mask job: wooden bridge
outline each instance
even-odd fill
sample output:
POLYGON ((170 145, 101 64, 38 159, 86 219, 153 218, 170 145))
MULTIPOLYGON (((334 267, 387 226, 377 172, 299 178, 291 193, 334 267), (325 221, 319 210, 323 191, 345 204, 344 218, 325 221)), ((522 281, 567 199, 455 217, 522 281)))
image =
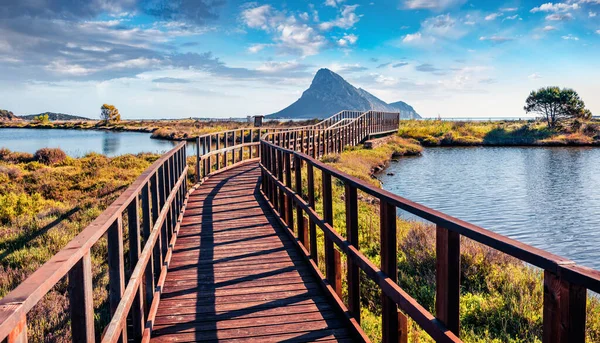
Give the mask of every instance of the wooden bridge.
POLYGON ((398 113, 344 111, 315 125, 274 130, 240 129, 198 137, 198 152, 194 164, 196 181, 189 187, 186 145, 182 143, 156 161, 104 212, 44 265, 0 301, 0 341, 27 342, 27 314, 50 290, 67 278, 72 342, 101 342, 282 341, 290 342, 369 341, 360 325, 362 272, 381 292, 383 342, 407 342, 406 324, 408 316, 438 342, 459 342, 460 237, 464 236, 544 269, 543 342, 585 342, 587 289, 600 293, 600 272, 579 266, 573 262, 438 212, 367 184, 320 162, 320 157, 359 143, 371 136, 396 132, 399 124, 398 113), (434 316, 397 285, 396 209, 405 210, 437 225, 436 303, 434 316), (380 207, 380 265, 376 266, 361 253, 359 247, 359 192, 375 199, 380 207), (93 292, 98 282, 93 276, 92 247, 106 241, 107 249, 109 323, 97 332, 93 292), (333 225, 333 180, 344 187, 343 197, 346 226, 342 228, 333 225), (341 278, 346 280, 344 292, 341 278))

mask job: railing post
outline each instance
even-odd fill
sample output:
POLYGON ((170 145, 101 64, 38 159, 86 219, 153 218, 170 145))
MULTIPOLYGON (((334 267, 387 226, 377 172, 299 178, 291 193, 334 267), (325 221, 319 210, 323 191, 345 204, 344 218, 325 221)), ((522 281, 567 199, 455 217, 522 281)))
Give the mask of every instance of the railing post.
POLYGON ((544 271, 544 284, 543 321, 543 343, 581 343, 585 342, 586 309, 587 293, 587 289, 578 285, 572 284, 549 271, 544 271))
MULTIPOLYGON (((356 248, 358 251, 359 247, 358 207, 357 192, 357 188, 347 183, 345 185, 345 200, 346 222, 346 234, 349 244, 356 248)), ((348 304, 349 310, 353 317, 360 323, 360 270, 349 256, 347 259, 347 270, 348 304)))
MULTIPOLYGON (((340 297, 342 296, 341 279, 341 270, 340 253, 334 246, 333 242, 326 234, 324 238, 325 252, 326 274, 327 279, 336 293, 340 297)), ((332 187, 331 175, 324 170, 322 172, 322 185, 323 211, 324 221, 333 228, 332 187)))
MULTIPOLYGON (((239 160, 240 162, 243 161, 243 153, 244 149, 245 133, 244 129, 241 129, 240 136, 241 141, 240 144, 241 144, 239 154, 239 160)), ((251 157, 251 151, 250 153, 250 159, 251 157)), ((250 148, 251 150, 251 147, 250 148)))
POLYGON ((26 315, 23 315, 19 322, 9 334, 6 338, 6 343, 27 343, 28 338, 27 337, 27 324, 26 315))
MULTIPOLYGON (((305 247, 307 247, 308 239, 308 233, 304 224, 304 218, 303 214, 302 209, 298 203, 296 206, 296 216, 298 232, 298 237, 301 243, 305 247)), ((295 181, 295 191, 299 197, 302 197, 302 160, 298 155, 294 155, 295 181)))
MULTIPOLYGON (((145 301, 144 313, 148 315, 150 306, 153 300, 155 286, 154 277, 154 261, 156 254, 156 245, 153 254, 151 254, 144 273, 145 301)), ((152 187, 152 183, 145 185, 142 189, 142 209, 143 231, 143 236, 144 240, 148 245, 148 239, 152 230, 151 211, 151 195, 152 191, 148 187, 152 187)), ((150 179, 153 180, 154 176, 150 179)))
MULTIPOLYGON (((139 215, 138 211, 139 207, 139 199, 137 195, 127 208, 128 216, 129 242, 129 249, 131 272, 132 272, 138 262, 141 251, 141 246, 139 220, 139 215)), ((140 283, 131 308, 134 340, 136 341, 141 340, 144 328, 145 319, 144 321, 142 284, 140 283)))
MULTIPOLYGON (((219 170, 220 168, 220 158, 219 154, 215 154, 216 166, 215 170, 219 170)), ((215 150, 220 150, 220 136, 217 132, 216 137, 216 143, 215 150)))
MULTIPOLYGON (((397 283, 397 252, 396 217, 396 207, 380 199, 380 234, 381 256, 381 270, 389 277, 391 282, 397 283)), ((382 342, 398 342, 399 337, 398 322, 398 309, 396 303, 382 293, 382 342)))
POLYGON ((69 272, 68 282, 68 290, 70 302, 72 339, 73 342, 84 342, 91 343, 95 342, 94 323, 93 291, 92 278, 92 260, 88 251, 79 262, 77 262, 69 272))
MULTIPOLYGON (((277 176, 278 180, 282 183, 284 182, 283 176, 284 166, 284 159, 282 150, 277 150, 277 160, 276 164, 277 172, 277 176)), ((284 190, 277 186, 278 192, 279 201, 279 206, 278 211, 281 217, 285 218, 285 209, 286 203, 284 190)))
MULTIPOLYGON (((111 316, 114 315, 123 294, 125 287, 124 265, 123 246, 123 231, 122 218, 120 215, 116 221, 112 224, 107 233, 108 257, 109 279, 109 303, 111 316)), ((120 338, 121 343, 127 343, 127 332, 126 328, 123 328, 120 338)))
POLYGON ((448 230, 438 225, 436 228, 436 317, 450 330, 456 335, 459 336, 459 317, 460 275, 460 235, 453 231, 448 230))
MULTIPOLYGON (((223 166, 224 168, 227 167, 228 163, 228 154, 227 150, 225 150, 223 153, 223 166)), ((224 149, 226 149, 228 148, 228 133, 226 130, 223 135, 224 135, 224 149)))
POLYGON ((201 155, 200 150, 200 137, 199 135, 196 139, 196 182, 199 183, 201 179, 201 174, 200 155, 201 155))

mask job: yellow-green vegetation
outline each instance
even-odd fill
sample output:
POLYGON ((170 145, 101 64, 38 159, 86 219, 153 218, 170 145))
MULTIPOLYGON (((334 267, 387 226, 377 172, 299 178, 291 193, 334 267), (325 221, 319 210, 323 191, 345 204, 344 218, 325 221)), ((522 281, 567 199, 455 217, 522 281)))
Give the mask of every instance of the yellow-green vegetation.
POLYGON ((594 120, 571 119, 556 123, 554 128, 549 128, 547 123, 543 121, 500 121, 472 122, 429 120, 405 120, 400 122, 399 136, 407 138, 414 138, 426 146, 498 145, 600 145, 600 121, 594 120))
MULTIPOLYGON (((11 152, 3 148, 0 152, 0 299, 49 259, 101 213, 137 177, 160 156, 147 154, 127 155, 110 158, 96 154, 90 154, 82 158, 75 159, 65 156, 59 149, 46 149, 38 151, 35 155, 11 152)), ((28 315, 29 339, 34 342, 57 342, 70 341, 68 320, 69 306, 66 283, 63 279, 28 315)), ((97 334, 101 334, 102 325, 107 322, 108 314, 106 304, 107 290, 106 241, 102 238, 92 249, 94 280, 94 302, 96 313, 97 334)))
MULTIPOLYGON (((143 132, 152 133, 152 138, 170 140, 192 140, 199 135, 233 129, 248 127, 247 123, 239 121, 206 121, 190 119, 179 119, 175 120, 124 120, 108 122, 103 120, 97 121, 93 120, 81 121, 51 121, 47 122, 18 120, 20 121, 0 121, 0 128, 25 128, 58 129, 101 130, 143 132)), ((284 127, 310 125, 318 121, 316 120, 308 120, 304 121, 268 121, 264 123, 264 127, 284 127)))
MULTIPOLYGON (((542 271, 527 265, 521 261, 463 237, 461 244, 461 297, 460 310, 461 338, 466 342, 541 342, 542 332, 543 276, 542 271)), ((429 311, 435 315, 435 268, 436 264, 435 227, 431 224, 403 219, 399 217, 397 221, 399 285, 429 311)), ((323 161, 358 178, 370 181, 372 169, 390 159, 392 154, 409 154, 420 151, 413 141, 396 139, 383 146, 370 150, 359 147, 349 149, 338 155, 326 156, 323 161)), ((379 206, 377 200, 359 191, 359 232, 360 250, 376 265, 380 265, 379 216, 379 206)), ((374 342, 381 342, 381 323, 380 292, 377 286, 361 274, 361 325, 374 342)), ((334 226, 341 235, 345 237, 344 183, 333 178, 333 198, 334 226)), ((600 342, 600 303, 597 297, 588 297, 587 342, 600 342)), ((431 338, 413 322, 409 319, 409 342, 434 342, 431 338)), ((315 176, 317 212, 322 215, 321 173, 315 169, 315 176)), ((323 236, 319 229, 319 267, 324 268, 323 236)), ((342 275, 344 294, 346 298, 346 259, 342 253, 342 275)), ((485 127, 476 124, 475 128, 485 127)), ((303 194, 308 192, 305 186, 303 194)))

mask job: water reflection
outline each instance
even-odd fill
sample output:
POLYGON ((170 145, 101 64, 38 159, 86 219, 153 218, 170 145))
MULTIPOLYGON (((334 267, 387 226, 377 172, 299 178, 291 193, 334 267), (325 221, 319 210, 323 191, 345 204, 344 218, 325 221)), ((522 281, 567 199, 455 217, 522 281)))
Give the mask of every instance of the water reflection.
MULTIPOLYGON (((401 160, 389 167, 394 176, 380 175, 385 189, 415 201, 496 232, 566 257, 591 267, 600 268, 600 233, 597 229, 600 225, 600 177, 596 171, 600 161, 600 149, 588 148, 523 148, 519 147, 503 148, 482 147, 478 148, 426 148, 422 157, 401 160)), ((406 218, 415 218, 403 213, 406 218)))
POLYGON ((104 137, 103 138, 103 143, 102 148, 103 154, 110 156, 115 154, 116 151, 118 151, 120 144, 120 140, 118 136, 105 133, 104 137))

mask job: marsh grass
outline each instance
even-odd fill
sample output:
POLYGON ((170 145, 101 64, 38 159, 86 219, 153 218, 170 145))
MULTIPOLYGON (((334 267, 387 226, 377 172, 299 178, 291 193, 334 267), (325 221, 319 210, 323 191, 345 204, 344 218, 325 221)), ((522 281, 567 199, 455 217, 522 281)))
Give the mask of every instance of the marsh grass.
POLYGON ((600 145, 600 123, 594 120, 588 121, 574 119, 561 122, 556 128, 550 128, 543 121, 512 121, 458 122, 435 120, 405 120, 400 123, 399 135, 402 137, 415 139, 425 146, 459 146, 484 145, 600 145))
MULTIPOLYGON (((461 289, 460 312, 461 338, 466 342, 495 342, 541 342, 542 331, 543 277, 542 271, 496 250, 462 237, 461 242, 461 289)), ((406 220, 399 216, 397 220, 398 254, 398 284, 430 312, 435 315, 435 269, 436 263, 435 226, 426 222, 406 220)), ((378 186, 379 182, 372 178, 373 169, 391 159, 392 154, 409 155, 420 152, 420 146, 409 140, 393 140, 386 145, 370 150, 359 147, 349 149, 338 155, 324 157, 323 161, 349 174, 378 186)), ((359 245, 361 252, 375 264, 380 265, 379 205, 377 201, 359 190, 359 245)), ((373 342, 381 342, 381 324, 380 289, 361 272, 361 325, 373 342)), ((332 179, 334 228, 345 238, 346 219, 343 182, 332 179)), ((588 312, 586 329, 587 341, 596 342, 600 340, 600 302, 597 296, 588 296, 588 312)), ((409 319, 409 342, 434 342, 431 338, 413 322, 409 319)), ((315 170, 316 200, 317 212, 322 216, 321 173, 315 170)), ((321 271, 325 274, 323 235, 317 228, 319 264, 321 271)), ((342 264, 343 298, 347 299, 345 256, 342 264)), ((306 169, 304 168, 303 185, 306 185, 306 169)), ((304 186, 303 195, 308 190, 304 186)))

